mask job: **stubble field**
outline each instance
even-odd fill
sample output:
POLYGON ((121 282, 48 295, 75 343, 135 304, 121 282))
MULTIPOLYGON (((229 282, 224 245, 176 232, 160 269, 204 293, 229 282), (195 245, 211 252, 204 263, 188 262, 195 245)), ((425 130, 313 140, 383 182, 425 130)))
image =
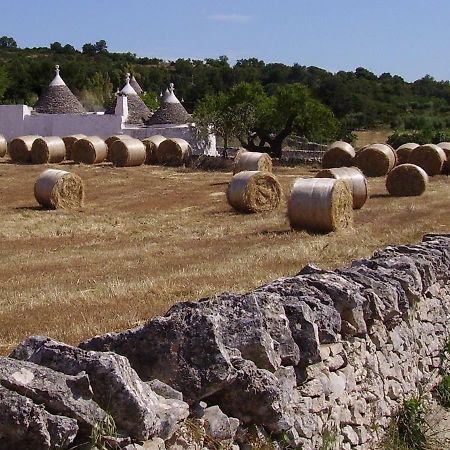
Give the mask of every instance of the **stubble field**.
MULTIPOLYGON (((33 195, 33 183, 45 166, 19 166, 3 161, 0 165, 0 354, 6 354, 29 334, 42 334, 73 344, 96 334, 133 327, 158 314, 163 314, 174 302, 196 299, 229 290, 243 292, 279 277, 293 275, 310 261, 328 269, 348 264, 352 259, 370 256, 377 249, 387 245, 419 241, 425 232, 450 232, 450 178, 443 176, 433 178, 426 193, 419 198, 392 198, 387 195, 383 178, 369 179, 371 198, 361 210, 355 212, 354 228, 326 236, 290 231, 285 203, 275 212, 253 215, 237 214, 226 204, 225 189, 232 174, 146 166, 135 168, 114 168, 108 165, 93 166, 63 165, 54 167, 72 171, 84 179, 86 191, 86 206, 80 211, 47 211, 38 207, 33 195)), ((273 171, 280 179, 286 198, 296 177, 313 176, 317 169, 311 167, 277 168, 273 171)))

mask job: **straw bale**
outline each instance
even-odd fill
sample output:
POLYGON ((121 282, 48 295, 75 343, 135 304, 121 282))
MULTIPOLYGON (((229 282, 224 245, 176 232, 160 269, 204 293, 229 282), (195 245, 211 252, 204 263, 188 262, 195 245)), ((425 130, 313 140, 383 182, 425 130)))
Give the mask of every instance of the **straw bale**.
POLYGON ((442 148, 436 145, 432 144, 426 144, 418 147, 413 150, 411 154, 409 159, 409 163, 414 164, 424 169, 426 173, 430 176, 439 175, 442 171, 443 167, 446 160, 446 156, 442 148))
POLYGON ((330 178, 343 180, 347 185, 353 196, 353 209, 360 209, 366 202, 369 196, 367 180, 362 172, 356 167, 343 167, 339 168, 323 169, 317 173, 316 178, 330 178))
POLYGON ((356 154, 354 161, 354 163, 366 176, 371 177, 385 176, 391 170, 395 167, 397 160, 396 152, 392 147, 386 144, 371 144, 359 150, 356 154))
POLYGON ((243 212, 258 212, 271 211, 277 208, 280 203, 282 195, 282 191, 280 183, 274 175, 268 172, 258 171, 242 171, 233 176, 228 186, 226 195, 229 204, 238 211, 243 212))
POLYGON ((96 136, 88 136, 88 137, 80 139, 74 143, 72 150, 72 157, 74 162, 78 163, 91 164, 99 163, 105 161, 107 156, 108 150, 106 143, 100 137, 96 136))
POLYGON ((124 167, 139 166, 143 164, 147 155, 145 146, 139 139, 126 139, 122 140, 117 140, 111 144, 109 152, 109 159, 115 166, 124 167))
POLYGON ((353 222, 353 204, 352 195, 345 181, 327 178, 317 178, 301 179, 295 181, 288 203, 288 215, 291 227, 294 229, 303 229, 315 232, 328 232, 350 227, 353 222))
POLYGON ((354 165, 353 160, 355 156, 355 151, 352 145, 343 141, 336 141, 329 145, 326 151, 323 156, 322 161, 322 167, 326 169, 330 168, 349 167, 354 165))
POLYGON ((445 161, 443 167, 442 171, 443 173, 450 174, 450 142, 442 142, 438 144, 437 145, 442 148, 446 156, 446 163, 445 161))
POLYGON ((172 139, 167 139, 160 143, 156 151, 156 157, 158 162, 164 165, 173 166, 179 166, 189 161, 191 154, 191 148, 188 142, 182 139, 178 138, 170 138, 172 139))
POLYGON ((31 162, 31 149, 33 144, 36 139, 41 137, 37 135, 26 135, 24 136, 17 137, 11 140, 8 146, 8 152, 10 157, 13 162, 18 163, 27 163, 31 162))
POLYGON ((235 157, 234 162, 233 175, 242 171, 255 171, 272 172, 272 159, 267 153, 251 152, 241 148, 237 153, 235 157))
POLYGON ((146 138, 142 140, 142 141, 145 146, 147 154, 145 164, 157 164, 157 150, 159 146, 166 138, 161 135, 155 135, 146 138))
POLYGON ((34 188, 34 194, 37 201, 44 207, 54 209, 58 208, 71 209, 79 208, 83 206, 84 198, 84 186, 80 177, 67 171, 51 169, 48 169, 40 174, 35 183, 34 188))
POLYGON ((82 134, 76 134, 72 135, 66 136, 62 138, 64 142, 66 149, 66 159, 71 161, 72 157, 72 150, 74 143, 78 140, 86 137, 86 135, 82 134))
POLYGON ((437 144, 444 152, 448 161, 449 157, 450 159, 450 142, 442 142, 437 144))
POLYGON ((396 151, 398 161, 398 165, 408 163, 410 154, 411 154, 413 150, 419 146, 419 144, 415 143, 405 143, 397 148, 396 151))
POLYGON ((110 152, 112 144, 118 140, 134 139, 134 138, 128 135, 112 135, 105 139, 105 142, 107 146, 108 150, 108 154, 106 158, 106 161, 110 161, 110 152))
POLYGON ((386 187, 390 195, 402 197, 403 196, 418 196, 425 192, 428 182, 428 175, 422 168, 413 164, 407 163, 395 167, 388 175, 386 181, 386 187))
POLYGON ((36 139, 33 143, 31 150, 31 160, 33 164, 59 163, 65 159, 66 153, 66 148, 63 140, 59 137, 53 136, 43 137, 36 139))
POLYGON ((6 155, 7 147, 7 142, 4 136, 0 135, 0 157, 4 157, 6 155))

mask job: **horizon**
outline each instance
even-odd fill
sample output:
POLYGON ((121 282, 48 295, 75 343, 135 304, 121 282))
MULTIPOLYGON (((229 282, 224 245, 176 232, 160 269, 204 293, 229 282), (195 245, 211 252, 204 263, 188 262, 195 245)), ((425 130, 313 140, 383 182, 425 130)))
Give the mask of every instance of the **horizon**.
POLYGON ((283 6, 270 4, 269 0, 229 0, 226 5, 219 1, 194 0, 188 5, 178 0, 174 0, 167 10, 167 4, 158 0, 149 4, 143 0, 124 3, 101 0, 94 3, 83 0, 63 5, 53 0, 48 0, 43 4, 24 0, 13 4, 3 11, 2 35, 14 38, 20 48, 49 47, 51 43, 69 44, 81 51, 83 44, 105 40, 111 53, 132 53, 140 57, 156 58, 168 61, 180 59, 202 60, 227 56, 232 66, 240 59, 256 58, 267 63, 281 63, 287 65, 316 66, 334 74, 340 71, 354 72, 356 68, 363 67, 378 76, 384 73, 401 76, 408 83, 429 75, 437 81, 450 81, 450 68, 445 58, 450 42, 445 22, 450 15, 450 5, 442 0, 433 0, 427 6, 417 0, 398 0, 394 5, 385 0, 381 0, 375 5, 363 5, 356 0, 347 0, 344 5, 327 0, 317 2, 285 0, 283 6))

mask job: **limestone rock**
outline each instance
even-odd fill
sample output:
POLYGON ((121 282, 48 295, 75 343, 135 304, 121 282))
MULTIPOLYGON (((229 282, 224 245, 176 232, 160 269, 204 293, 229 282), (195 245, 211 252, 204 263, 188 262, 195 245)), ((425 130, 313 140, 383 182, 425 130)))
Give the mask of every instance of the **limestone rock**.
POLYGON ((48 413, 43 406, 33 403, 33 401, 17 393, 0 386, 0 449, 24 449, 43 450, 59 448, 70 445, 76 437, 78 430, 77 421, 74 419, 48 413))
POLYGON ((183 393, 183 397, 190 405, 219 390, 233 379, 235 375, 235 369, 231 363, 229 354, 217 331, 221 325, 217 317, 206 315, 195 308, 185 308, 164 317, 156 317, 140 327, 120 333, 112 333, 92 338, 79 346, 87 350, 112 351, 127 357, 133 367, 145 382, 156 378, 183 393))
POLYGON ((224 441, 232 441, 234 438, 240 423, 239 419, 231 418, 224 414, 218 406, 212 406, 205 409, 203 417, 204 421, 204 426, 206 434, 215 440, 224 441))
MULTIPOLYGON (((280 387, 280 382, 276 376, 267 370, 257 368, 253 362, 233 357, 233 364, 237 371, 237 375, 233 382, 209 398, 210 403, 219 405, 222 411, 229 416, 236 417, 244 423, 261 425, 274 432, 280 432, 290 429, 294 424, 294 420, 290 392, 285 392, 280 387)), ((292 377, 295 385, 295 375, 292 371, 292 377)))
POLYGON ((44 405, 52 414, 64 415, 76 419, 80 425, 89 433, 92 426, 103 419, 106 414, 92 399, 93 393, 87 376, 84 372, 74 376, 67 375, 48 368, 32 363, 4 357, 0 357, 0 384, 7 388, 33 400, 35 403, 44 405))
POLYGON ((12 357, 23 358, 33 362, 70 375, 74 375, 84 371, 88 374, 93 390, 93 399, 103 408, 109 411, 119 428, 127 433, 130 437, 145 440, 154 435, 161 437, 167 437, 188 414, 188 407, 185 403, 175 399, 169 400, 163 398, 154 393, 149 386, 142 381, 131 367, 127 359, 117 354, 89 351, 84 350, 41 337, 31 337, 26 340, 12 353, 12 357))

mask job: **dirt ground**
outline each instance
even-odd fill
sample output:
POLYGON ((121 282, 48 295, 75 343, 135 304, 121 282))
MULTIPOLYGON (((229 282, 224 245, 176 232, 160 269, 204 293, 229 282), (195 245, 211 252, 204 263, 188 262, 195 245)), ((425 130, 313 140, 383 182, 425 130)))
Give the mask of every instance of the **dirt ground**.
MULTIPOLYGON (((369 180, 371 198, 361 210, 355 212, 354 228, 340 232, 322 235, 291 231, 287 220, 285 200, 277 211, 261 214, 238 214, 227 205, 225 192, 231 173, 198 171, 147 166, 132 168, 114 168, 110 165, 84 166, 65 164, 58 166, 82 176, 86 190, 86 206, 80 211, 48 211, 38 207, 33 195, 33 183, 45 166, 17 166, 2 160, 0 164, 0 354, 6 354, 25 337, 32 334, 42 334, 73 344, 96 334, 133 327, 155 315, 162 314, 175 302, 196 299, 229 290, 243 292, 279 277, 293 275, 310 261, 328 269, 348 264, 355 258, 368 257, 377 249, 387 245, 419 241, 425 232, 450 232, 450 177, 442 176, 433 178, 426 193, 419 198, 392 198, 387 195, 383 178, 369 180)), ((286 197, 296 177, 315 175, 314 167, 276 168, 286 197)))

